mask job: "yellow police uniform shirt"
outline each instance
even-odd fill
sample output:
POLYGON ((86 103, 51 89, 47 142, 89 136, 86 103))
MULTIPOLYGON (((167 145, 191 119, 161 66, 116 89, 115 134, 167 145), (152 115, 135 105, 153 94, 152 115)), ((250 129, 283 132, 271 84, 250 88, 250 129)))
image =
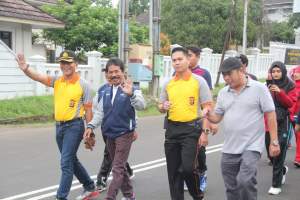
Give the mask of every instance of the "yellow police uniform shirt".
POLYGON ((194 120, 200 116, 201 105, 212 102, 212 98, 211 95, 210 90, 206 82, 203 78, 188 71, 183 78, 179 78, 177 75, 165 81, 163 85, 162 90, 160 97, 160 102, 169 101, 171 105, 168 114, 168 119, 173 121, 182 122, 186 122, 194 120))
POLYGON ((92 98, 91 91, 90 87, 86 81, 80 78, 79 74, 75 74, 70 80, 65 80, 63 76, 59 77, 54 77, 48 76, 48 86, 53 87, 54 89, 54 107, 55 111, 54 112, 56 121, 67 121, 71 120, 75 118, 82 117, 84 116, 84 108, 91 108, 92 104, 92 98))

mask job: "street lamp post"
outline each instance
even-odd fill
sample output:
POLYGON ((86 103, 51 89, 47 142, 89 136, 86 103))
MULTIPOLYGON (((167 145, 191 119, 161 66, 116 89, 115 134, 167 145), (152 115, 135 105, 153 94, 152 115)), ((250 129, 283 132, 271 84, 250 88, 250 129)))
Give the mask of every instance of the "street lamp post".
POLYGON ((245 54, 246 54, 247 42, 247 22, 248 6, 248 0, 244 0, 244 17, 243 32, 243 42, 242 53, 245 54))
POLYGON ((119 1, 119 31, 118 52, 118 56, 124 63, 126 68, 128 67, 129 47, 129 0, 123 0, 119 1))

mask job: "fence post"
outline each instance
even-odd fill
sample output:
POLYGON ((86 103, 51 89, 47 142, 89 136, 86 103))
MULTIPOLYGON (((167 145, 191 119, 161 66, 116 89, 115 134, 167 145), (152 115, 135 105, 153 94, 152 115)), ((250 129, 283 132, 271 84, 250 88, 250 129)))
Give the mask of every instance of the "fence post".
POLYGON ((207 68, 208 70, 211 66, 212 59, 212 55, 213 49, 207 48, 203 48, 201 53, 200 60, 200 64, 201 66, 207 68))
MULTIPOLYGON (((227 50, 225 53, 226 56, 229 57, 234 57, 238 55, 238 52, 235 50, 227 50)), ((225 56, 224 61, 226 58, 225 56)))
MULTIPOLYGON (((30 66, 32 67, 38 72, 42 74, 46 74, 46 67, 45 69, 46 58, 45 58, 42 56, 38 55, 34 55, 28 59, 30 66)), ((45 86, 39 82, 35 81, 34 80, 33 86, 34 84, 34 95, 36 96, 45 95, 46 93, 46 86, 45 86)))
POLYGON ((300 46, 300 28, 299 28, 295 30, 295 44, 296 46, 300 46))
POLYGON ((262 59, 261 61, 260 56, 261 50, 258 48, 253 47, 255 48, 250 48, 249 47, 248 52, 250 55, 254 55, 254 60, 255 62, 252 70, 251 73, 255 73, 256 71, 256 74, 255 75, 259 77, 263 76, 264 70, 263 71, 262 66, 258 66, 261 65, 262 59))
POLYGON ((86 54, 88 58, 88 64, 92 69, 92 82, 91 80, 92 88, 95 92, 99 87, 102 81, 101 78, 101 59, 102 53, 100 52, 94 51, 90 51, 92 52, 87 52, 86 54))

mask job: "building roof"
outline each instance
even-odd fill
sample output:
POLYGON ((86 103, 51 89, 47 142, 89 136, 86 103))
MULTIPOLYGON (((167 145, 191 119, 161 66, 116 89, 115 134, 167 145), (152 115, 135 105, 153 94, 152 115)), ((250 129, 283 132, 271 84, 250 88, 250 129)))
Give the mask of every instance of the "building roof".
MULTIPOLYGON (((64 27, 64 23, 56 19, 52 16, 44 12, 38 8, 22 0, 0 0, 0 21, 17 22, 15 23, 31 24, 34 26, 43 28, 50 27, 54 27, 58 28, 60 27, 64 27)), ((43 0, 46 1, 52 1, 50 0, 43 0)))
POLYGON ((23 0, 25 1, 32 5, 37 6, 41 6, 46 4, 50 5, 54 5, 57 4, 58 0, 23 0))

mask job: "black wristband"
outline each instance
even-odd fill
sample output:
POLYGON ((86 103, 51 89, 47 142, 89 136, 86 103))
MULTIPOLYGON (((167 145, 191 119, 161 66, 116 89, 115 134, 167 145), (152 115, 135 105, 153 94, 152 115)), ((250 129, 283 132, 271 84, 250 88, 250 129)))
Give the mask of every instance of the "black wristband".
POLYGON ((133 99, 137 96, 134 94, 134 93, 129 97, 133 99))
POLYGON ((88 123, 87 128, 88 128, 92 129, 93 131, 95 127, 93 125, 89 124, 88 123))
POLYGON ((29 64, 27 64, 25 69, 23 71, 25 74, 27 72, 29 68, 29 64))

